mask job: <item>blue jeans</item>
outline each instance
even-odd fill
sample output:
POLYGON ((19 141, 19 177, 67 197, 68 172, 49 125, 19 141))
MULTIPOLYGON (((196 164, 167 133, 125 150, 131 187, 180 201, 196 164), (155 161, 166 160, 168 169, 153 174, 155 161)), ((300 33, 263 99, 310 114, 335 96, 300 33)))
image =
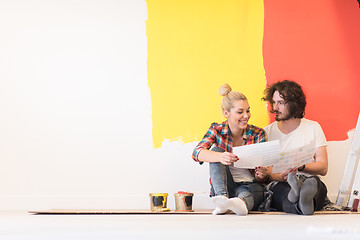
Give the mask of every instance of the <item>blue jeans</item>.
MULTIPOLYGON (((222 195, 226 196, 230 198, 234 197, 238 197, 244 200, 249 211, 252 210, 257 210, 260 205, 264 199, 264 193, 265 189, 263 185, 255 182, 234 182, 233 178, 230 171, 229 167, 219 162, 214 163, 210 163, 209 165, 211 185, 211 196, 215 196, 222 195)), ((214 147, 210 150, 218 152, 224 152, 224 150, 218 147, 214 147)))
MULTIPOLYGON (((287 213, 302 214, 302 213, 298 206, 298 203, 293 203, 288 200, 288 194, 291 189, 290 185, 286 182, 278 182, 272 189, 273 194, 272 196, 271 207, 279 211, 283 211, 287 213)), ((325 205, 326 198, 327 194, 327 190, 326 185, 322 182, 318 176, 312 176, 308 177, 302 176, 301 181, 305 181, 308 178, 315 178, 317 182, 317 192, 313 198, 314 204, 314 210, 317 211, 321 210, 325 205)))

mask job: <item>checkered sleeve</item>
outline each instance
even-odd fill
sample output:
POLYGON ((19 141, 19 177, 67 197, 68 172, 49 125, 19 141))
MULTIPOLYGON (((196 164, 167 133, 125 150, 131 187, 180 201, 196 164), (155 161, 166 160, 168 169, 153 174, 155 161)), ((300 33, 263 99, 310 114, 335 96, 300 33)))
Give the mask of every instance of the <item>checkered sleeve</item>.
POLYGON ((192 157, 196 162, 201 162, 198 160, 198 156, 201 150, 205 149, 209 149, 216 140, 216 131, 215 127, 216 123, 212 123, 212 124, 208 130, 207 131, 203 138, 196 147, 193 152, 192 157))
POLYGON ((251 125, 249 125, 246 135, 247 137, 246 145, 259 143, 268 141, 267 140, 267 135, 265 130, 261 128, 251 125))
POLYGON ((267 140, 267 135, 265 130, 261 129, 259 129, 259 132, 257 136, 257 143, 266 142, 267 140))

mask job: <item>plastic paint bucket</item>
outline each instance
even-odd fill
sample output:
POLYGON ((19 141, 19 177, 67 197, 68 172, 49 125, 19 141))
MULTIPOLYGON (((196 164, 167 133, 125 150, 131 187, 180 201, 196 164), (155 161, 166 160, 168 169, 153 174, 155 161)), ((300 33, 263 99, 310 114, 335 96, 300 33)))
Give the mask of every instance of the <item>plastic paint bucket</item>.
POLYGON ((176 211, 193 211, 192 209, 193 193, 185 192, 183 192, 179 191, 179 192, 174 194, 175 198, 176 211))
POLYGON ((167 200, 168 194, 166 193, 151 193, 149 194, 151 206, 151 211, 157 211, 168 208, 167 207, 167 200))

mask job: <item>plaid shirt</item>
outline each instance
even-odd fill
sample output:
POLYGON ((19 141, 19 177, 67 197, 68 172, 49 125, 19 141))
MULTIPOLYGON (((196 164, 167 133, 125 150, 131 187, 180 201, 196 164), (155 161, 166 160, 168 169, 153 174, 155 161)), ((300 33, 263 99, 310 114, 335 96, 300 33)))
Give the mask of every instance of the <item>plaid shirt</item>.
MULTIPOLYGON (((216 123, 212 123, 210 127, 207 131, 203 138, 196 147, 192 155, 193 159, 201 164, 203 164, 198 159, 199 152, 203 149, 209 149, 214 144, 227 152, 232 152, 233 143, 233 139, 229 128, 228 121, 224 121, 224 122, 220 124, 216 123)), ((248 124, 246 129, 243 134, 243 138, 245 141, 244 145, 246 145, 263 142, 267 142, 267 136, 265 130, 252 125, 248 124)))

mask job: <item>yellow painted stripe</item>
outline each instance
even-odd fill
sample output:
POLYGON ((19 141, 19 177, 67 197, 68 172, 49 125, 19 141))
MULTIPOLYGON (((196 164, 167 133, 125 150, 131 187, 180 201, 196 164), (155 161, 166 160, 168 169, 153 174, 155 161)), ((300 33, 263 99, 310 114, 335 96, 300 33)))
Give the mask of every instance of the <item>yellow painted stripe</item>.
POLYGON ((262 46, 264 13, 263 0, 147 0, 148 10, 147 32, 148 42, 148 81, 151 94, 154 147, 160 147, 164 140, 179 140, 185 142, 199 141, 212 122, 225 120, 220 111, 221 96, 217 92, 221 85, 226 82, 235 90, 244 93, 249 100, 252 113, 251 123, 261 127, 265 126, 269 121, 266 109, 265 103, 260 100, 265 86, 265 75, 262 58, 262 46))

